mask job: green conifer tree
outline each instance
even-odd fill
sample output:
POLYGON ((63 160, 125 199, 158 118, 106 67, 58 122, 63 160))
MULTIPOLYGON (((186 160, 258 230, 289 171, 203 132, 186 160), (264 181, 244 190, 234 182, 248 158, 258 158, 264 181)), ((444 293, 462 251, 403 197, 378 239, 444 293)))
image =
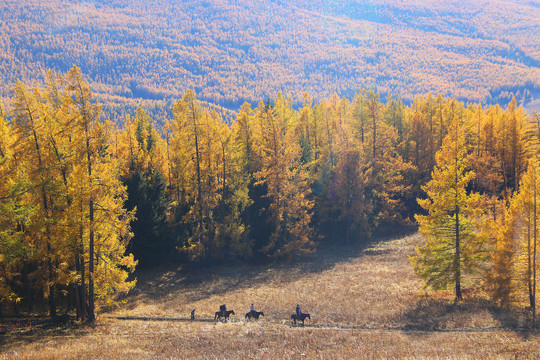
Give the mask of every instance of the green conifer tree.
POLYGON ((468 162, 467 129, 461 117, 455 117, 448 135, 444 140, 442 148, 436 155, 436 166, 433 171, 431 180, 423 189, 429 198, 418 200, 419 204, 427 211, 427 215, 417 215, 416 218, 420 226, 419 230, 427 239, 425 245, 417 248, 417 255, 410 258, 416 273, 425 281, 425 285, 437 290, 446 289, 450 286, 454 286, 456 300, 462 299, 461 287, 463 274, 474 272, 483 258, 482 243, 482 237, 475 231, 479 228, 482 211, 478 205, 479 195, 474 193, 468 193, 467 187, 476 175, 469 168, 468 162))

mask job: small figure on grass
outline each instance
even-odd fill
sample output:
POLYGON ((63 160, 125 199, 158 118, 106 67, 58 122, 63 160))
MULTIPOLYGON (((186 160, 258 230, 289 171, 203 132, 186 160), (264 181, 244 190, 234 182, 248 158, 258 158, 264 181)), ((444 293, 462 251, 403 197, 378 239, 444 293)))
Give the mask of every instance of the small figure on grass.
POLYGON ((191 320, 192 322, 195 318, 195 310, 194 308, 191 312, 191 320))

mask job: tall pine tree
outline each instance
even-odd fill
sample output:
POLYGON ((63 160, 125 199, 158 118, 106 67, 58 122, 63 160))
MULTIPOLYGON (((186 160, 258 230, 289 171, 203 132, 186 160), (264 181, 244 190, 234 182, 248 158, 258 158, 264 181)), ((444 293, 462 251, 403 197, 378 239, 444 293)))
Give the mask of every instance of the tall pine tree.
POLYGON ((461 117, 456 116, 442 147, 436 155, 436 166, 433 171, 431 181, 422 189, 427 193, 428 199, 418 200, 428 215, 416 215, 419 226, 419 230, 426 238, 426 244, 417 248, 417 255, 411 258, 415 272, 425 281, 425 285, 437 290, 446 289, 450 286, 454 287, 456 300, 462 299, 461 289, 464 273, 473 273, 484 258, 482 238, 478 234, 482 210, 478 205, 479 195, 467 192, 467 187, 476 175, 469 168, 468 159, 467 128, 461 117))

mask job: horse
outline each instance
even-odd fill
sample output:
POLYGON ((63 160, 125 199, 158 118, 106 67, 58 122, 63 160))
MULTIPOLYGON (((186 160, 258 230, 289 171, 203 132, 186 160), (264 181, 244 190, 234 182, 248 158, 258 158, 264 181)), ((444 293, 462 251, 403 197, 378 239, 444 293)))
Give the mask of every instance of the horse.
POLYGON ((223 318, 224 319, 220 321, 226 321, 228 320, 230 315, 235 315, 235 314, 234 310, 229 310, 225 311, 219 311, 215 312, 215 316, 214 321, 215 321, 219 320, 223 318))
POLYGON ((310 314, 308 313, 303 313, 299 315, 301 316, 296 315, 298 314, 293 314, 291 315, 291 319, 294 323, 296 326, 296 321, 302 321, 302 327, 304 324, 304 322, 306 318, 309 318, 311 320, 310 314))
POLYGON ((256 320, 258 320, 260 316, 264 316, 264 314, 261 310, 261 312, 257 311, 253 311, 252 313, 251 311, 245 314, 245 319, 247 320, 251 320, 253 317, 256 320))

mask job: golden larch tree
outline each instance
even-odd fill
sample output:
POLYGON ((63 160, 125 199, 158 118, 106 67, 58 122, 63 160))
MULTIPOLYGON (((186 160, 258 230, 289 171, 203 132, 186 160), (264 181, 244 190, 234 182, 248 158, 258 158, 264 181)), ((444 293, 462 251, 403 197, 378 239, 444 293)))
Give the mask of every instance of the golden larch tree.
POLYGON ((420 233, 426 237, 426 243, 416 249, 417 255, 410 258, 415 271, 423 280, 426 285, 436 290, 445 289, 449 286, 454 286, 456 300, 462 299, 461 289, 464 273, 473 273, 484 259, 483 240, 478 232, 482 210, 478 205, 479 195, 467 192, 467 187, 476 175, 469 169, 468 156, 468 147, 466 141, 468 134, 467 128, 460 117, 456 116, 442 147, 436 155, 436 166, 433 171, 431 180, 423 188, 427 195, 427 199, 418 199, 419 204, 426 210, 427 215, 416 215, 420 233))

